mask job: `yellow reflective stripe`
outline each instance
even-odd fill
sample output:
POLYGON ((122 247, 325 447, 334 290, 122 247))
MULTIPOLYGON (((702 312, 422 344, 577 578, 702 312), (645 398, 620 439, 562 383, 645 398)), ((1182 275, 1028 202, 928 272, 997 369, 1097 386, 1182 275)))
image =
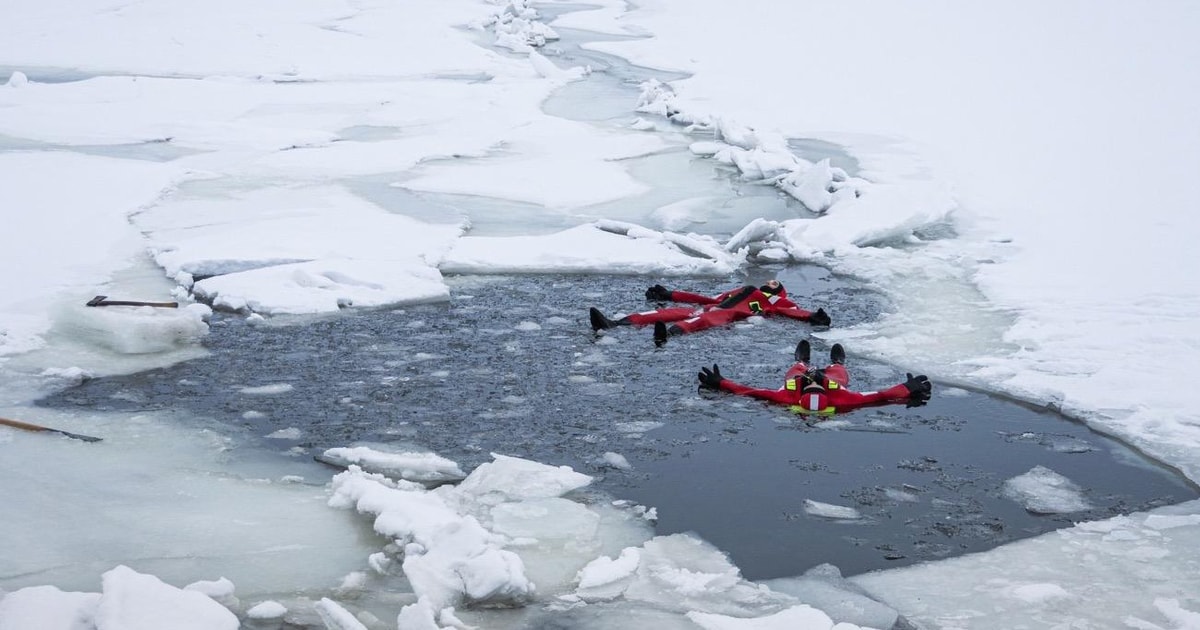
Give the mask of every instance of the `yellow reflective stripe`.
POLYGON ((785 389, 793 391, 797 389, 797 379, 787 379, 785 383, 785 389))
POLYGON ((801 405, 789 405, 789 410, 795 413, 806 415, 812 414, 823 415, 836 415, 836 408, 832 406, 825 407, 825 408, 818 411, 815 411, 808 409, 801 405))
POLYGON ((752 312, 758 312, 762 310, 760 303, 757 301, 751 301, 748 305, 752 312))
POLYGON ((828 389, 837 389, 839 386, 837 382, 836 381, 828 380, 827 384, 826 385, 828 389))

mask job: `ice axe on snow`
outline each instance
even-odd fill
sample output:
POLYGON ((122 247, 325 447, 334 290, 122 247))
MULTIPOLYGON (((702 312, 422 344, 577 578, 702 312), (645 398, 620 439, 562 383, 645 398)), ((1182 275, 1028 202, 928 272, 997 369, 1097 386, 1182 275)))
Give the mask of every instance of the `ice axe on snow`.
POLYGON ((0 417, 0 425, 5 425, 19 429, 36 432, 48 432, 57 433, 75 439, 91 442, 97 442, 102 440, 102 438, 84 435, 47 427, 25 422, 0 417))
POLYGON ((108 300, 106 295, 98 295, 86 302, 86 306, 92 307, 103 306, 145 306, 165 308, 178 308, 178 302, 156 302, 134 301, 108 300))

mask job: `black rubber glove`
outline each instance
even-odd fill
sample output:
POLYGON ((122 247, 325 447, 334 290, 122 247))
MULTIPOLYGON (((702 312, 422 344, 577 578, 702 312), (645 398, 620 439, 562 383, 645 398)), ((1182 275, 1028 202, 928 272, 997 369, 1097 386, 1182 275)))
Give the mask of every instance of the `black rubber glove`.
POLYGON ((810 315, 809 323, 820 326, 829 326, 831 323, 831 317, 825 312, 823 308, 819 308, 818 310, 810 315))
POLYGON ((931 397, 932 385, 925 375, 919 375, 914 377, 910 372, 906 374, 907 379, 904 385, 909 392, 908 407, 924 406, 931 397))
POLYGON ((671 291, 659 284, 656 284, 646 290, 645 295, 647 300, 671 301, 671 291))
POLYGON ((700 387, 706 389, 719 390, 721 382, 725 380, 720 373, 718 365, 714 364, 711 370, 706 367, 702 367, 698 375, 700 387))

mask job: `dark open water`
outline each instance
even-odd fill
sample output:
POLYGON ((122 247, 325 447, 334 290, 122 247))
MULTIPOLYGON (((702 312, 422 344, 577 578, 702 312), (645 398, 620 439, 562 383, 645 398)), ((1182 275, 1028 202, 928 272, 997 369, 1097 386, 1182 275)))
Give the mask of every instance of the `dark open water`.
MULTIPOLYGON (((657 279, 601 276, 451 277, 451 303, 343 313, 329 318, 297 320, 290 325, 251 325, 236 315, 217 315, 206 341, 212 356, 158 370, 90 381, 42 400, 40 405, 128 411, 169 408, 190 412, 199 421, 242 438, 239 448, 281 452, 294 446, 314 455, 328 448, 362 442, 422 445, 459 462, 468 471, 496 452, 574 468, 597 477, 594 488, 658 508, 658 533, 693 531, 727 552, 750 580, 795 575, 825 561, 839 566, 846 575, 976 551, 1071 524, 1195 498, 1198 492, 1177 476, 1058 414, 982 394, 936 386, 930 405, 915 409, 893 406, 860 411, 814 427, 785 409, 730 395, 696 391, 695 374, 700 366, 718 361, 727 377, 765 387, 779 387, 796 342, 812 329, 802 322, 772 321, 675 338, 663 348, 654 348, 649 329, 621 328, 596 336, 587 325, 586 308, 595 304, 611 314, 647 308, 642 292, 657 279), (999 493, 1003 482, 1038 465, 1052 469, 1082 485, 1095 509, 1064 515, 1033 515, 999 493), (805 513, 805 499, 857 508, 864 518, 851 522, 830 520, 805 513), (288 384, 292 390, 276 394, 246 394, 242 388, 288 384), (264 439, 267 434, 289 427, 301 430, 298 439, 264 439), (624 470, 604 463, 605 452, 621 454, 632 467, 624 470)), ((835 326, 873 319, 881 298, 817 268, 793 268, 778 273, 800 304, 830 310, 835 326)), ((858 359, 848 347, 854 388, 865 391, 902 381, 904 369, 858 359)), ((713 294, 741 280, 662 280, 668 286, 713 294)), ((828 345, 814 337, 814 355, 825 354, 828 345)), ((749 280, 759 283, 771 272, 759 270, 749 280)))

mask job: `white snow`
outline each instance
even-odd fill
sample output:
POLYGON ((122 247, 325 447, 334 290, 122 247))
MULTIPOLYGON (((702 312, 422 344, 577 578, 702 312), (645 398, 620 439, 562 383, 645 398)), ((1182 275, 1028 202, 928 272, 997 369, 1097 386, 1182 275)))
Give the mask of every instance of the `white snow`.
POLYGON ((154 576, 139 573, 125 566, 119 566, 103 574, 102 592, 96 607, 95 620, 97 627, 115 627, 133 630, 149 630, 166 627, 201 630, 237 629, 240 625, 235 615, 200 591, 179 589, 163 582, 154 576))
POLYGON ((272 600, 268 600, 255 605, 246 611, 246 616, 250 619, 277 619, 283 617, 287 612, 287 608, 278 602, 272 600))
MULTIPOLYGON (((114 3, 103 0, 8 1, 0 47, 0 187, 5 193, 0 285, 0 409, 4 415, 106 437, 96 445, 0 431, 1 538, 28 542, 0 557, 0 580, 39 579, 0 594, 0 628, 235 628, 235 613, 277 619, 279 608, 239 610, 231 587, 247 581, 257 593, 327 588, 367 555, 345 513, 319 505, 331 490, 266 480, 294 477, 231 460, 229 439, 149 414, 53 413, 31 404, 40 392, 88 377, 143 370, 201 354, 211 305, 255 318, 447 300, 446 273, 575 272, 724 277, 742 267, 751 248, 765 261, 816 263, 858 278, 888 296, 891 308, 873 323, 821 333, 831 341, 853 339, 856 351, 956 382, 1053 405, 1200 481, 1200 423, 1186 378, 1200 371, 1200 250, 1194 246, 1200 197, 1200 5, 1178 2, 835 3, 598 0, 547 25, 527 1, 419 0, 407 3, 298 2, 114 3), (619 125, 590 125, 545 115, 539 104, 557 88, 594 77, 587 67, 560 67, 551 50, 558 27, 628 36, 587 45, 643 65, 692 73, 670 83, 648 82, 619 125), (730 222, 693 190, 663 199, 628 166, 650 155, 723 164, 804 204, 813 215, 784 220, 741 216, 732 238, 715 226, 730 222), (788 139, 832 142, 855 168, 794 156, 788 139), (83 306, 93 296, 182 303, 179 309, 83 306), (270 558, 236 574, 197 575, 227 556, 270 558), (420 211, 441 195, 478 200, 470 213, 420 211)), ((372 566, 394 555, 417 597, 390 611, 401 627, 462 627, 453 606, 468 602, 516 604, 561 595, 567 607, 601 601, 666 611, 703 628, 870 627, 895 611, 924 628, 1098 627, 1195 628, 1200 614, 1200 502, 1092 522, 977 554, 850 578, 888 605, 872 617, 841 617, 830 597, 748 583, 719 551, 690 536, 650 537, 637 510, 575 502, 568 494, 589 483, 583 474, 499 455, 457 485, 435 489, 350 468, 332 484, 333 504, 370 514, 375 531, 393 541, 372 566)), ((1010 481, 1012 495, 1033 511, 1070 512, 1087 506, 1059 475, 1035 470, 1010 481)), ((332 629, 365 627, 342 603, 324 597, 302 607, 332 629)), ((845 519, 851 508, 809 501, 810 514, 845 519)), ((246 394, 286 395, 279 383, 243 388, 246 394)), ((655 426, 627 425, 631 439, 655 426)))
POLYGON ((351 613, 336 602, 328 598, 322 598, 315 606, 325 627, 330 630, 368 630, 366 626, 362 623, 351 613))
POLYGON ((94 617, 101 597, 100 593, 64 592, 53 586, 31 586, 5 594, 0 592, 0 620, 4 628, 44 628, 48 630, 81 630, 92 627, 91 621, 94 617))
POLYGON ((457 463, 426 450, 403 450, 393 446, 380 445, 377 447, 365 446, 332 448, 323 452, 322 460, 342 466, 356 465, 366 471, 382 474, 393 478, 419 482, 460 480, 467 477, 457 463))

